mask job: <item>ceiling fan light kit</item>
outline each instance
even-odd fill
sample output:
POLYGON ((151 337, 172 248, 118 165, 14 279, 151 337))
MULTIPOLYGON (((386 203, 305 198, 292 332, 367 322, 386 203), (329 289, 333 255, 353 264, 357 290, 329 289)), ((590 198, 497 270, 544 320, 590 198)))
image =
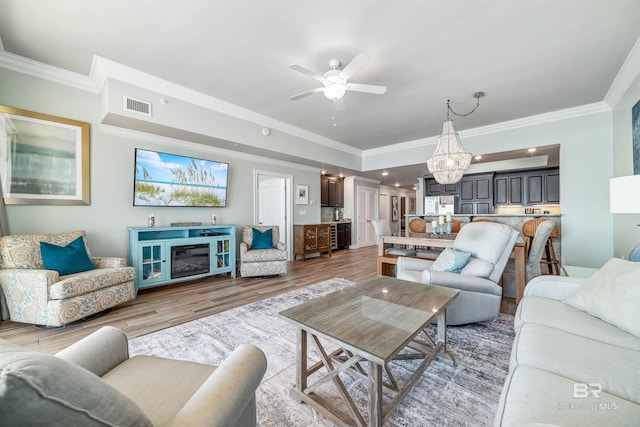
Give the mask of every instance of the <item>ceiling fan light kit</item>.
POLYGON ((432 173, 437 182, 441 184, 452 184, 457 183, 461 179, 471 163, 472 153, 466 151, 462 145, 459 135, 454 129, 453 122, 449 116, 450 111, 455 115, 463 117, 471 114, 478 108, 480 97, 484 96, 484 92, 477 92, 473 95, 477 100, 476 106, 469 113, 463 114, 457 114, 450 106, 450 101, 447 99, 447 119, 443 124, 443 129, 438 141, 438 144, 433 155, 427 158, 427 167, 430 173, 432 173))
POLYGON ((384 94, 387 87, 374 85, 353 83, 347 81, 368 62, 367 56, 361 53, 357 56, 341 70, 339 68, 341 63, 338 59, 333 59, 329 61, 330 70, 320 75, 301 66, 296 64, 291 64, 288 68, 302 73, 315 79, 321 82, 324 87, 312 89, 290 97, 291 100, 297 100, 303 97, 316 93, 324 92, 325 97, 333 101, 338 109, 343 109, 345 105, 341 102, 336 104, 336 100, 341 100, 347 91, 352 91, 376 94, 384 94))

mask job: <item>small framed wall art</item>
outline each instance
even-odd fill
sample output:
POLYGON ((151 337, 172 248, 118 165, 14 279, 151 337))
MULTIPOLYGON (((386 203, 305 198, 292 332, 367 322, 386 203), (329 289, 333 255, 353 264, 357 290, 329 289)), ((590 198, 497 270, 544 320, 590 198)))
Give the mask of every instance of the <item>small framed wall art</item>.
POLYGON ((300 184, 296 185, 295 204, 298 205, 308 205, 309 203, 309 186, 307 185, 298 185, 300 184))

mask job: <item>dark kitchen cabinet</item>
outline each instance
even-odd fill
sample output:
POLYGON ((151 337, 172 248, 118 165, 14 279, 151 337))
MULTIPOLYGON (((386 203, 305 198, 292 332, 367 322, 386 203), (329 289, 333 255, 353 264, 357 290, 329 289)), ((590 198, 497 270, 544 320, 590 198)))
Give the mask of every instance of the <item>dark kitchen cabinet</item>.
POLYGON ((526 205, 545 204, 560 203, 559 169, 548 169, 524 173, 525 198, 524 203, 526 205))
POLYGON ((331 177, 321 177, 321 207, 344 207, 344 184, 342 179, 331 177))
POLYGON ((560 203, 559 182, 560 176, 558 168, 550 169, 496 174, 494 180, 494 200, 496 205, 524 205, 551 204, 560 203))
POLYGON ((458 195, 459 191, 459 183, 451 184, 439 184, 434 178, 426 179, 426 196, 438 196, 442 194, 453 195, 458 195))
POLYGON ((496 174, 494 178, 494 201, 496 205, 523 204, 524 177, 523 173, 512 173, 508 174, 496 174))
POLYGON ((483 174, 481 175, 472 175, 464 177, 460 182, 459 203, 459 210, 456 211, 462 214, 491 214, 493 205, 493 174, 483 174))
POLYGON ((351 244, 351 223, 337 223, 337 249, 348 249, 351 244))
POLYGON ((326 177, 321 177, 321 205, 322 207, 329 206, 329 179, 326 177))

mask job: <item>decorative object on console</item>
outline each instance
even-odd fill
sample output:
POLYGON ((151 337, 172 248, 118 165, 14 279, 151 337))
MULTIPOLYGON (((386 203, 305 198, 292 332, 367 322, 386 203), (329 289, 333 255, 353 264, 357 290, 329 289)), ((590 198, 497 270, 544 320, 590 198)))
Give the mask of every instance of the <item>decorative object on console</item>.
POLYGON ((133 202, 133 206, 178 206, 201 207, 225 207, 227 196, 228 164, 226 163, 140 149, 136 148, 135 153, 135 160, 133 202))
POLYGON ((466 151, 462 145, 458 134, 453 127, 453 122, 450 118, 449 113, 462 117, 472 114, 479 106, 479 99, 484 96, 484 92, 477 92, 473 95, 477 101, 475 108, 466 114, 458 114, 450 107, 450 100, 447 100, 447 119, 443 124, 443 131, 439 138, 437 147, 433 155, 427 158, 427 165, 429 172, 433 174, 437 182, 441 184, 452 184, 458 182, 462 177, 470 165, 472 157, 471 153, 466 151))
POLYGON ((0 169, 0 178, 2 185, 3 200, 5 204, 30 205, 90 205, 90 190, 89 123, 4 106, 0 106, 0 143, 4 147, 10 147, 0 169))
MULTIPOLYGON (((610 179, 610 211, 613 213, 629 213, 636 214, 640 213, 640 175, 633 175, 614 178, 610 179)), ((629 254, 628 259, 635 262, 640 262, 640 243, 632 249, 629 254)))
POLYGON ((183 227, 184 226, 200 226, 203 224, 200 222, 171 222, 170 225, 171 226, 183 227))

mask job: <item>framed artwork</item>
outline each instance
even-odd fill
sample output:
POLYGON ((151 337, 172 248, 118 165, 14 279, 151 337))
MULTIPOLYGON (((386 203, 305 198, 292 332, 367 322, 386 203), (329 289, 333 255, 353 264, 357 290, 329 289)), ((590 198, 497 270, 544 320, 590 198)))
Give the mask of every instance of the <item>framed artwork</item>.
POLYGON ((632 107, 632 141, 633 163, 633 174, 635 175, 640 174, 640 100, 632 107))
POLYGON ((309 187, 306 185, 296 185, 296 189, 295 202, 296 205, 308 205, 309 201, 309 187))
POLYGON ((396 196, 392 196, 392 221, 398 221, 398 197, 396 196))
POLYGON ((0 176, 4 203, 18 205, 90 205, 90 196, 89 123, 4 106, 0 106, 0 176))

